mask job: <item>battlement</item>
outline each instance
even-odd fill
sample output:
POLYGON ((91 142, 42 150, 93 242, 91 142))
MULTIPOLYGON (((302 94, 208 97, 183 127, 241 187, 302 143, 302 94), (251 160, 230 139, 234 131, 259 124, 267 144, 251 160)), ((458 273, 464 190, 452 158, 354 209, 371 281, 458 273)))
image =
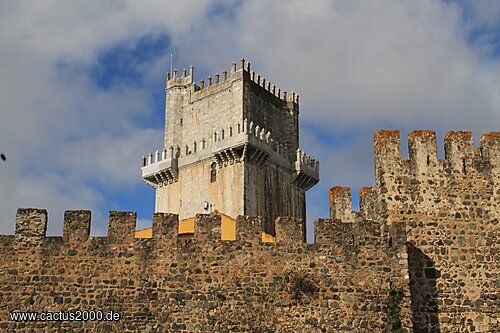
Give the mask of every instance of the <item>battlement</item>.
POLYGON ((307 180, 301 179, 302 183, 316 183, 319 178, 319 161, 298 148, 295 153, 289 150, 285 145, 275 141, 272 137, 271 132, 250 121, 245 118, 243 121, 222 129, 207 134, 198 140, 194 140, 191 144, 187 144, 181 149, 178 145, 174 148, 173 146, 142 157, 142 177, 149 184, 154 187, 160 184, 170 184, 177 181, 178 168, 196 162, 215 157, 219 168, 239 162, 248 156, 248 160, 260 164, 269 158, 273 159, 276 163, 287 169, 296 171, 297 175, 307 175, 307 180), (250 155, 249 147, 254 147, 250 155))
POLYGON ((404 175, 419 178, 443 170, 449 174, 461 174, 465 175, 472 169, 483 172, 497 168, 499 162, 496 153, 500 144, 499 132, 492 132, 483 135, 480 142, 480 148, 474 152, 471 132, 465 131, 454 131, 447 133, 444 140, 445 154, 445 160, 439 160, 437 156, 437 150, 436 135, 434 131, 424 130, 417 130, 410 133, 408 137, 409 159, 402 159, 401 154, 399 130, 379 130, 374 134, 375 168, 377 185, 385 184, 387 178, 404 175))
POLYGON ((277 87, 268 80, 266 81, 265 77, 258 74, 253 71, 250 72, 250 65, 248 62, 248 66, 246 70, 249 75, 250 80, 258 87, 262 88, 266 92, 280 100, 288 104, 291 109, 292 109, 299 104, 299 95, 293 91, 289 94, 285 91, 277 87))
POLYGON ((304 224, 300 219, 284 217, 276 220, 276 242, 262 242, 262 218, 243 216, 237 218, 235 240, 221 240, 222 217, 218 215, 196 215, 192 238, 178 237, 178 215, 159 213, 153 215, 152 238, 134 238, 136 213, 110 211, 108 235, 104 237, 89 237, 91 212, 87 211, 67 211, 64 220, 64 235, 60 237, 45 237, 47 211, 38 209, 18 209, 15 235, 0 237, 1 281, 4 306, 0 311, 0 325, 12 329, 75 329, 74 322, 62 321, 55 324, 51 322, 11 322, 7 313, 15 311, 73 311, 77 309, 121 313, 121 319, 104 326, 98 321, 82 321, 77 328, 83 330, 138 331, 153 330, 198 332, 229 331, 313 331, 317 328, 367 327, 381 332, 387 327, 383 305, 389 296, 386 286, 395 285, 405 293, 400 304, 403 327, 411 327, 408 264, 404 232, 371 222, 357 225, 325 220, 316 221, 316 244, 304 243, 304 224), (278 320, 269 321, 269 308, 278 320), (323 323, 317 319, 318 308, 322 313, 323 323), (357 308, 364 309, 365 315, 359 315, 357 308), (305 320, 293 320, 302 316, 305 320))
POLYGON ((352 209, 351 191, 351 187, 332 186, 329 191, 329 205, 330 219, 337 222, 348 223, 379 220, 380 214, 380 209, 385 207, 381 201, 380 203, 380 196, 377 188, 371 187, 365 187, 359 190, 359 202, 360 210, 356 211, 352 209))
MULTIPOLYGON (((147 239, 135 238, 136 226, 136 213, 128 212, 110 211, 109 216, 108 235, 104 237, 90 237, 91 212, 87 210, 71 210, 64 213, 63 237, 46 237, 47 217, 47 211, 42 209, 19 208, 16 217, 16 230, 15 235, 1 235, 0 240, 1 254, 5 248, 17 249, 40 248, 50 248, 52 254, 62 255, 69 249, 91 253, 103 251, 113 253, 118 250, 131 253, 149 251, 153 248, 171 248, 177 246, 179 250, 188 245, 197 248, 203 248, 217 246, 224 243, 235 248, 242 246, 307 246, 314 251, 314 247, 306 244, 305 226, 300 219, 288 217, 281 217, 275 220, 275 243, 262 242, 262 217, 238 216, 236 220, 236 231, 234 240, 221 240, 221 216, 216 214, 199 214, 195 216, 194 233, 193 238, 179 237, 179 222, 178 215, 166 213, 155 213, 153 217, 152 237, 147 239)), ((335 234, 334 230, 342 230, 346 228, 343 223, 322 219, 315 221, 316 231, 316 240, 317 244, 349 245, 351 249, 355 245, 386 246, 386 241, 381 224, 369 222, 350 229, 343 233, 335 234)), ((404 234, 399 233, 392 235, 396 238, 401 237, 400 241, 404 244, 404 234)))
MULTIPOLYGON (((452 191, 462 191, 462 187, 457 187, 463 180, 474 179, 486 181, 490 178, 494 185, 499 183, 499 165, 500 137, 499 132, 486 133, 481 138, 480 147, 474 151, 471 131, 450 131, 444 138, 445 160, 438 160, 436 137, 435 131, 423 130, 412 131, 408 136, 409 158, 401 158, 400 136, 398 130, 379 130, 374 135, 374 142, 376 187, 366 187, 361 189, 359 195, 360 211, 352 211, 350 188, 336 186, 331 188, 329 196, 330 210, 330 219, 349 222, 378 219, 385 220, 392 214, 388 211, 397 211, 397 207, 408 207, 397 214, 404 214, 399 219, 404 219, 405 214, 411 219, 417 212, 416 206, 425 203, 423 194, 428 193, 426 200, 436 202, 427 204, 420 213, 429 210, 432 205, 440 206, 443 199, 432 195, 435 186, 452 191), (420 197, 415 197, 416 193, 420 193, 420 197), (431 188, 425 191, 426 186, 431 188), (473 176, 477 174, 483 176, 473 176)), ((494 193, 491 201, 498 195, 494 193)))
POLYGON ((193 99, 197 100, 220 90, 228 88, 232 85, 234 81, 246 79, 249 80, 264 91, 293 108, 299 104, 299 95, 292 91, 290 94, 273 84, 263 76, 250 69, 251 65, 244 59, 240 59, 238 70, 236 62, 232 63, 230 70, 223 70, 222 74, 216 73, 205 80, 200 80, 199 85, 194 83, 194 67, 190 65, 189 73, 184 69, 180 77, 175 69, 172 74, 168 72, 166 78, 166 85, 167 89, 182 86, 186 87, 192 85, 193 99))

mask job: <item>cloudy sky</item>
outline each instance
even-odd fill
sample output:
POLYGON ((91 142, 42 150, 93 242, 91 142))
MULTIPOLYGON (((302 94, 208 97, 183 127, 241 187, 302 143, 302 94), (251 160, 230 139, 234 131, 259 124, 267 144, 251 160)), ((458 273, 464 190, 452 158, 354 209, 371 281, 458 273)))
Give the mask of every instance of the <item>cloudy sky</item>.
POLYGON ((500 0, 375 0, 357 1, 347 0, 225 1, 209 0, 175 1, 90 0, 82 1, 17 1, 1 0, 0 5, 0 152, 6 155, 7 161, 0 160, 0 233, 13 233, 16 207, 41 207, 49 210, 49 235, 61 234, 64 209, 91 209, 93 213, 92 234, 106 234, 108 210, 138 211, 139 227, 147 226, 154 210, 154 191, 140 180, 140 156, 161 147, 164 122, 164 79, 172 53, 176 69, 195 65, 197 81, 229 67, 232 61, 245 57, 252 63, 252 68, 283 89, 297 91, 301 98, 301 146, 321 161, 321 181, 308 195, 308 221, 328 215, 327 192, 331 185, 351 186, 356 206, 359 187, 374 185, 372 137, 376 129, 400 129, 404 150, 407 133, 414 129, 435 129, 440 147, 445 133, 452 129, 473 131, 476 145, 481 133, 500 129, 500 0))

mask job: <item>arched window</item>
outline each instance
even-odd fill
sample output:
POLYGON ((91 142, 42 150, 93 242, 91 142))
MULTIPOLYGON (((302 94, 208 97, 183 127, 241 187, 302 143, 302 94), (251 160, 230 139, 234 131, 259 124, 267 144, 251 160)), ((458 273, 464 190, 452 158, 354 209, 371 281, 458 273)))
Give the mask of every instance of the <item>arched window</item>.
POLYGON ((213 162, 210 167, 210 179, 211 183, 216 182, 217 175, 216 170, 216 162, 213 162))

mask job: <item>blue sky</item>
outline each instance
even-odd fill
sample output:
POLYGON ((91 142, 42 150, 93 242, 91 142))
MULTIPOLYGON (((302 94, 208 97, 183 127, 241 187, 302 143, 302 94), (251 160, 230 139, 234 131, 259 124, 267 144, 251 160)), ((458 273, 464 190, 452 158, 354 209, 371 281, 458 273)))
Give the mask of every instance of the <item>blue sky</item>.
POLYGON ((361 187, 374 185, 372 134, 379 128, 400 129, 404 155, 406 150, 406 136, 412 129, 433 129, 437 131, 439 149, 442 155, 442 139, 448 130, 473 130, 476 143, 482 133, 500 129, 500 2, 495 0, 457 1, 426 0, 326 1, 223 1, 199 0, 188 2, 166 1, 95 1, 67 2, 46 0, 34 4, 22 1, 0 1, 0 111, 0 151, 6 154, 7 162, 0 161, 0 233, 13 233, 16 207, 41 207, 49 210, 49 234, 61 234, 64 209, 91 209, 93 213, 92 233, 102 235, 106 233, 108 210, 138 211, 139 227, 147 226, 154 210, 154 191, 140 180, 140 156, 161 147, 164 122, 164 81, 172 52, 175 67, 181 70, 194 64, 196 82, 230 67, 231 62, 244 57, 250 61, 253 69, 284 90, 298 92, 301 97, 301 146, 321 161, 321 182, 308 193, 308 221, 328 215, 327 192, 331 185, 351 186, 354 206, 358 204, 358 192, 361 187))

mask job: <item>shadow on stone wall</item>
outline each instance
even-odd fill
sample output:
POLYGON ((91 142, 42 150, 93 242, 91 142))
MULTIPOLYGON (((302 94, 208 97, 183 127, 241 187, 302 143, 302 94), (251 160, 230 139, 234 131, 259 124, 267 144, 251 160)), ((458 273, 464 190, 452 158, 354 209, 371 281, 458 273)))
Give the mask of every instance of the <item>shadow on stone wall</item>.
POLYGON ((419 249, 412 244, 408 244, 409 265, 411 298, 412 306, 412 319, 415 333, 436 333, 440 332, 437 297, 436 283, 440 276, 440 272, 435 269, 433 261, 419 249))

